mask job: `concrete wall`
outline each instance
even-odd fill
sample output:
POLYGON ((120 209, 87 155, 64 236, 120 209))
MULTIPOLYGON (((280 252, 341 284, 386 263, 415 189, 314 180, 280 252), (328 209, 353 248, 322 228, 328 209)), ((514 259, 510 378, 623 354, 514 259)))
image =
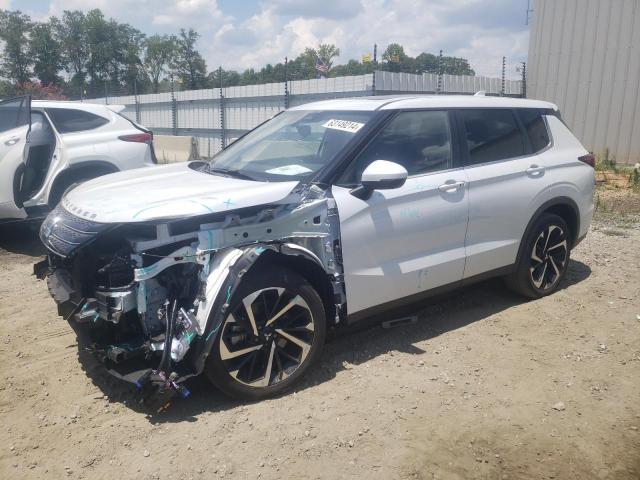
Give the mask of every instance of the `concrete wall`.
POLYGON ((589 150, 599 154, 607 148, 620 164, 640 162, 640 0, 535 0, 530 38, 527 83, 527 97, 551 101, 559 106, 564 120, 589 150))

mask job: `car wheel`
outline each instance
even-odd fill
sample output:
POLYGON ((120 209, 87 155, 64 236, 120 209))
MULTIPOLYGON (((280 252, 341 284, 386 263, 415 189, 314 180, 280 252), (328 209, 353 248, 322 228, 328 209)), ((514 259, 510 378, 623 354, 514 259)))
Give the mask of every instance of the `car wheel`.
POLYGON ((294 385, 317 359, 325 340, 326 322, 323 304, 318 294, 303 277, 283 267, 269 267, 269 271, 250 272, 240 285, 231 300, 228 312, 208 358, 205 373, 212 383, 227 395, 244 400, 256 400, 278 395, 294 385))
POLYGON ((557 290, 566 273, 570 258, 570 238, 568 226, 562 218, 553 214, 543 214, 534 224, 524 244, 524 248, 514 274, 507 278, 507 285, 515 291, 531 298, 539 298, 552 293, 557 290))

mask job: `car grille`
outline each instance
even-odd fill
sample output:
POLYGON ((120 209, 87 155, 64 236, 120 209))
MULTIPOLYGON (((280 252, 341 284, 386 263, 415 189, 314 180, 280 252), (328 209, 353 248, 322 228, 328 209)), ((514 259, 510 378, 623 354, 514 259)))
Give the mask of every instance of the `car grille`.
POLYGON ((93 239, 99 234, 109 228, 110 224, 95 222, 78 217, 66 211, 63 207, 59 205, 47 216, 40 229, 40 238, 44 245, 54 253, 64 257, 70 256, 75 250, 93 239))

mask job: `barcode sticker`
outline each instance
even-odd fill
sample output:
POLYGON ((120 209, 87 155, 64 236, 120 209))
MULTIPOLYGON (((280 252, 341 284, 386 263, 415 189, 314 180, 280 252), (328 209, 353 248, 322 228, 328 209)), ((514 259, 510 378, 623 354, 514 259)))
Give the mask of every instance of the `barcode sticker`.
POLYGON ((359 131, 365 124, 357 122, 352 121, 335 119, 330 119, 325 124, 321 125, 326 128, 334 129, 344 131, 351 133, 355 133, 359 131))

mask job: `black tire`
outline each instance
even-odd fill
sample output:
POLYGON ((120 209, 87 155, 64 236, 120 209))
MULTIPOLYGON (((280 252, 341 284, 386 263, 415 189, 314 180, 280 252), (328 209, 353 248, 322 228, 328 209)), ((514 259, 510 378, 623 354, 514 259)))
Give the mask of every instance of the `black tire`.
POLYGON ((51 194, 48 205, 50 209, 54 209, 60 202, 65 195, 78 186, 82 183, 90 179, 89 177, 85 179, 78 179, 73 181, 69 184, 65 185, 57 186, 56 191, 51 194))
POLYGON ((326 318, 322 300, 316 291, 303 277, 283 267, 270 266, 258 272, 249 272, 231 299, 228 311, 207 360, 205 373, 209 380, 224 393, 234 398, 252 401, 277 396, 293 386, 319 358, 326 334, 326 318), (245 303, 249 304, 254 319, 252 323, 245 303), (280 316, 275 315, 285 307, 290 308, 280 316), (254 349, 244 354, 238 352, 254 349))
POLYGON ((571 233, 566 222, 558 215, 547 213, 543 213, 535 222, 524 240, 523 249, 514 273, 506 277, 506 284, 511 290, 530 298, 540 298, 556 291, 565 276, 570 259, 571 239, 571 233))

